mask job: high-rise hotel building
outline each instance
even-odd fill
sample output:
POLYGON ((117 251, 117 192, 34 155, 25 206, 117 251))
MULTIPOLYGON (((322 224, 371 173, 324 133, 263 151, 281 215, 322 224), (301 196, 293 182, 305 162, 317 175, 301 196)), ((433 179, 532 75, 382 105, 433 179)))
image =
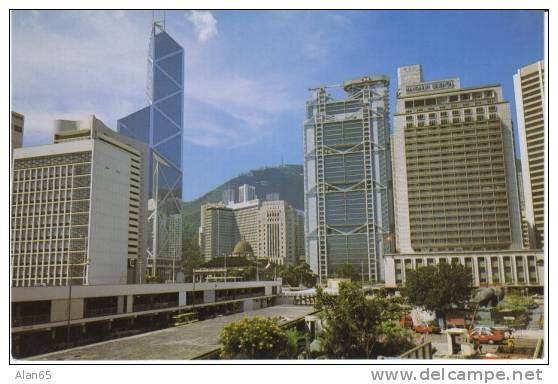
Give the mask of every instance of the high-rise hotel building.
POLYGON ((368 280, 381 280, 383 276, 383 254, 391 249, 392 217, 389 119, 388 78, 384 76, 367 76, 344 82, 345 98, 335 98, 329 93, 327 87, 312 88, 312 96, 306 106, 306 119, 303 126, 306 258, 313 271, 317 273, 321 282, 336 275, 336 270, 347 263, 353 265, 368 280))
POLYGON ((146 176, 145 156, 148 148, 141 143, 120 135, 108 128, 93 116, 89 119, 81 122, 63 120, 57 121, 54 134, 54 144, 20 148, 14 151, 11 217, 11 259, 12 287, 141 283, 145 272, 145 250, 147 233, 142 223, 146 220, 147 206, 146 191, 144 187, 146 176))
POLYGON ((544 151, 545 143, 544 64, 542 60, 522 68, 513 76, 520 149, 525 207, 525 216, 529 237, 529 245, 533 248, 543 248, 545 235, 544 228, 544 214, 545 206, 544 202, 545 164, 544 151))
POLYGON ((118 132, 147 144, 149 148, 148 160, 149 168, 148 192, 149 196, 149 222, 153 228, 148 247, 148 274, 164 281, 175 281, 181 254, 182 169, 183 115, 184 63, 184 50, 166 31, 163 23, 153 22, 149 45, 147 63, 148 72, 147 83, 147 106, 119 120, 117 124, 118 132))
POLYGON ((398 68, 398 90, 393 137, 394 199, 396 232, 396 252, 386 258, 387 284, 404 284, 406 270, 441 262, 459 262, 471 269, 475 285, 500 284, 533 285, 542 284, 541 254, 523 252, 521 220, 515 162, 513 134, 509 103, 503 99, 501 86, 496 84, 461 88, 459 78, 430 81, 424 81, 420 64, 398 68))

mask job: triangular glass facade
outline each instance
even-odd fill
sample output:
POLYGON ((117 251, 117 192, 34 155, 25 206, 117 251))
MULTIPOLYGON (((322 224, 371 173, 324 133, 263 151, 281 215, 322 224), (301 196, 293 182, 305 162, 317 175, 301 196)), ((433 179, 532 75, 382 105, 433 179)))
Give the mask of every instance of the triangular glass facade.
POLYGON ((171 233, 180 232, 180 221, 182 194, 182 157, 183 123, 184 49, 158 25, 154 23, 149 44, 147 66, 147 92, 148 106, 119 120, 117 124, 119 132, 149 145, 150 151, 148 187, 149 198, 156 202, 156 227, 150 243, 150 254, 156 258, 179 258, 181 246, 177 244, 176 235, 170 236, 171 233))

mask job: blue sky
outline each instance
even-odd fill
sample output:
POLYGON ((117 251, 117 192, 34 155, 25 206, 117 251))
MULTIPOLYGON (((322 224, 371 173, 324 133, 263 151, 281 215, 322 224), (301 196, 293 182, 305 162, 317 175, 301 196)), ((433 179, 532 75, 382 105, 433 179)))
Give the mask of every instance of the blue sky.
MULTIPOLYGON (((228 179, 248 170, 282 163, 302 163, 302 123, 309 86, 339 84, 344 80, 369 74, 385 74, 391 78, 391 107, 395 107, 396 70, 399 65, 422 63, 425 81, 459 76, 463 87, 489 83, 502 83, 505 98, 511 103, 513 120, 515 116, 512 76, 518 68, 543 58, 544 40, 543 13, 536 11, 318 11, 311 12, 174 11, 166 13, 166 29, 186 50, 185 87, 184 201, 200 196, 228 179)), ((24 146, 51 143, 52 120, 60 118, 80 118, 93 113, 114 129, 117 119, 145 106, 147 44, 152 13, 145 11, 18 11, 12 13, 11 53, 12 109, 24 114, 26 119, 24 146)))

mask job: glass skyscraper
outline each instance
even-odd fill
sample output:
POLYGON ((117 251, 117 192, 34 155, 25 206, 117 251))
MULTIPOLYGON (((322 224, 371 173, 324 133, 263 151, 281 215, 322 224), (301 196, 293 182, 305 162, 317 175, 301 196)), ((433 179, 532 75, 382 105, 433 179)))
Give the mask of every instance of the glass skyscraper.
POLYGON ((377 281, 383 279, 383 254, 391 251, 393 217, 391 190, 390 148, 388 94, 389 80, 384 76, 371 76, 344 82, 345 98, 334 98, 325 87, 313 88, 313 96, 307 103, 306 120, 304 124, 304 157, 306 258, 312 269, 318 274, 321 281, 337 276, 339 269, 349 263, 361 274, 363 279, 377 281))
POLYGON ((153 22, 149 45, 147 63, 147 106, 117 121, 118 132, 148 144, 149 148, 149 176, 148 186, 150 215, 149 221, 153 231, 148 248, 148 273, 165 281, 174 281, 181 254, 181 230, 183 107, 184 71, 184 50, 165 30, 164 24, 153 22))

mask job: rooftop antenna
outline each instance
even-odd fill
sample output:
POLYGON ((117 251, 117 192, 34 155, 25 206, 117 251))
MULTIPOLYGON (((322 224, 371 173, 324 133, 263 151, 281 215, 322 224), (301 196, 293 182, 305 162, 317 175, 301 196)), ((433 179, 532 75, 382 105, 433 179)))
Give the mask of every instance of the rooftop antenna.
POLYGON ((157 27, 159 31, 163 32, 165 31, 166 21, 166 14, 164 10, 162 12, 162 21, 159 17, 157 21, 155 14, 156 10, 152 10, 152 28, 154 33, 157 27))

